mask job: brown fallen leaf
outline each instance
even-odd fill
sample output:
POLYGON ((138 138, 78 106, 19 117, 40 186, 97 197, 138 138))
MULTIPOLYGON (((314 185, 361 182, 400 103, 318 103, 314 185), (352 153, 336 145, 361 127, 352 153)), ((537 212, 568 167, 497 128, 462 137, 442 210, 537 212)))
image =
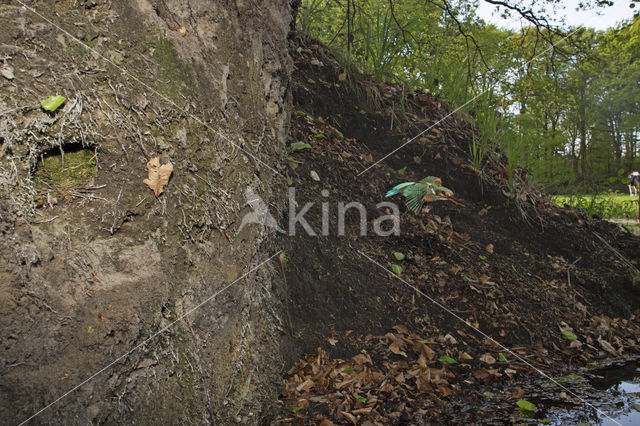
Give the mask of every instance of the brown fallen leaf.
POLYGON ((419 348, 422 353, 428 361, 432 361, 434 359, 435 355, 435 351, 432 350, 428 345, 420 343, 420 347, 419 348))
POLYGON ((481 355, 479 359, 481 360, 480 361, 484 362, 490 365, 494 364, 496 363, 496 359, 490 354, 488 353, 481 355))
POLYGON ((483 368, 474 372, 474 377, 480 380, 482 380, 487 379, 490 375, 488 371, 488 370, 483 368))
POLYGON ((354 425, 357 424, 357 419, 353 414, 343 411, 342 410, 341 414, 354 425))
POLYGON ((464 361, 472 360, 473 358, 473 357, 469 355, 469 354, 465 352, 461 352, 458 357, 459 360, 464 361))
POLYGON ((613 355, 618 355, 618 351, 616 351, 614 347, 611 344, 599 337, 598 342, 603 349, 613 355))
POLYGON ((400 348, 397 342, 394 342, 389 345, 389 350, 395 354, 404 356, 405 357, 408 355, 403 351, 400 348))
POLYGON ((518 387, 510 394, 511 398, 518 399, 518 400, 523 398, 524 394, 524 390, 519 387, 518 387))
POLYGON ((148 161, 146 166, 148 170, 148 178, 143 180, 143 183, 147 184, 154 192, 156 197, 162 193, 164 187, 168 182, 173 170, 173 164, 169 162, 160 166, 160 157, 154 157, 148 161))
POLYGON ((517 371, 513 369, 508 368, 504 370, 505 374, 507 374, 510 378, 516 374, 517 374, 517 371))
POLYGON ((171 26, 170 29, 177 32, 183 37, 187 36, 186 35, 186 28, 183 26, 171 26))
POLYGON ((311 379, 308 379, 306 380, 298 386, 297 386, 296 390, 299 392, 303 391, 307 391, 312 388, 315 384, 311 379))
POLYGON ((581 340, 575 340, 570 343, 569 348, 573 348, 572 349, 576 348, 580 348, 582 346, 582 342, 579 341, 581 340))

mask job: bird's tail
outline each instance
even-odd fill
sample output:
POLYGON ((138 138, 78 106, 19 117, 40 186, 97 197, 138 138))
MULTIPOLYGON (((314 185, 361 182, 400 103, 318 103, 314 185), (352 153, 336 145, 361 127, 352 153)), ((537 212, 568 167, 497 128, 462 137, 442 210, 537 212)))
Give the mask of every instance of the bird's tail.
POLYGON ((397 185, 387 192, 385 196, 387 197, 395 195, 402 192, 404 188, 405 188, 414 184, 414 182, 406 182, 398 185, 397 185))

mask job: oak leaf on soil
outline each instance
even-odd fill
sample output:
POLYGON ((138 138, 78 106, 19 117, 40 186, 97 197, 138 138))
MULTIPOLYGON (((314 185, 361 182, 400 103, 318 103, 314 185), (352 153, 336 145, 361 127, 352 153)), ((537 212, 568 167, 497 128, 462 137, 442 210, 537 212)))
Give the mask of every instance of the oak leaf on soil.
POLYGON ((154 192, 155 196, 159 196, 163 191, 164 187, 168 182, 173 170, 173 164, 169 162, 160 166, 160 157, 154 157, 148 161, 146 166, 148 170, 148 178, 144 179, 143 183, 147 184, 154 192))

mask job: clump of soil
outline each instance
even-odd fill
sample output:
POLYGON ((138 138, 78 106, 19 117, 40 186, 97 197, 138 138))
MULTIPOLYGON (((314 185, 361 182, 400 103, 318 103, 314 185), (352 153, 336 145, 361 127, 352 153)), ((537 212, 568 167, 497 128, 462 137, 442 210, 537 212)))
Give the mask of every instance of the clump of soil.
POLYGON ((291 152, 295 169, 289 171, 296 195, 294 212, 300 212, 307 203, 314 203, 304 216, 315 235, 309 235, 299 223, 294 236, 282 238, 289 260, 284 266, 290 297, 288 302, 291 343, 290 368, 281 397, 281 414, 275 422, 342 422, 373 424, 437 421, 519 420, 521 414, 515 402, 527 398, 523 385, 536 375, 556 376, 568 368, 595 365, 610 357, 624 357, 640 351, 640 328, 637 323, 640 294, 633 282, 640 250, 640 239, 612 225, 551 204, 548 198, 528 185, 524 171, 516 170, 510 183, 506 165, 498 152, 488 153, 479 169, 469 156, 469 144, 478 130, 461 114, 450 115, 447 106, 435 96, 420 92, 404 96, 401 86, 352 80, 324 47, 311 40, 294 40, 294 106, 290 142, 300 148, 291 152), (464 206, 446 202, 428 203, 418 215, 408 210, 399 196, 390 200, 400 204, 400 235, 378 236, 373 229, 382 222, 388 228, 394 208, 382 204, 387 190, 404 181, 416 181, 428 176, 438 176, 464 206), (340 206, 353 201, 363 204, 365 212, 349 209, 344 216, 344 233, 340 233, 340 206), (483 392, 489 385, 502 389, 498 411, 483 392), (432 129, 402 147, 410 138, 428 128, 432 129), (367 236, 362 235, 361 221, 364 217, 367 236))

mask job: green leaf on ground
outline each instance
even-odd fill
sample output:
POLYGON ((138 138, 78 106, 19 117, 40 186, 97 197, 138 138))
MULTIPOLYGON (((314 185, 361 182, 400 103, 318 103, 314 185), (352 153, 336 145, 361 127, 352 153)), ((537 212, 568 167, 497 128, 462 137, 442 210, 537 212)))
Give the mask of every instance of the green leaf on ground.
POLYGON ((403 270, 401 266, 394 264, 392 266, 392 271, 397 275, 403 274, 402 273, 403 270))
POLYGON ((311 145, 307 143, 301 142, 303 141, 298 141, 294 143, 293 143, 288 147, 286 149, 287 152, 290 153, 300 150, 304 149, 308 149, 311 148, 311 145))
POLYGON ((401 260, 405 259, 405 255, 403 253, 399 252, 394 252, 394 254, 395 258, 399 261, 403 261, 401 260))
POLYGON ((565 340, 572 341, 576 340, 577 338, 576 334, 567 330, 561 330, 562 336, 565 340))
POLYGON ((405 173, 407 168, 406 166, 402 168, 397 171, 399 173, 397 174, 404 175, 405 173))
POLYGON ((294 170, 298 167, 299 164, 303 164, 303 162, 298 160, 297 160, 291 156, 288 157, 289 166, 294 170))
POLYGON ((367 400, 366 398, 361 396, 357 394, 354 394, 354 397, 360 402, 364 404, 364 402, 365 404, 367 400))
POLYGON ((59 108, 66 100, 66 98, 62 96, 58 95, 54 95, 56 96, 51 96, 40 104, 45 111, 53 112, 59 108))
POLYGON ((464 275, 463 278, 464 281, 472 283, 478 283, 478 281, 477 279, 473 279, 469 277, 466 275, 464 275))
POLYGON ((508 362, 508 361, 504 355, 503 353, 499 353, 498 356, 498 361, 501 362, 508 362))
POLYGON ((518 407, 523 411, 528 412, 534 412, 535 410, 535 405, 525 400, 521 400, 517 401, 517 403, 518 407))
POLYGON ((456 360, 446 355, 443 355, 439 357, 438 360, 439 361, 443 363, 452 364, 456 364, 457 362, 456 360))

